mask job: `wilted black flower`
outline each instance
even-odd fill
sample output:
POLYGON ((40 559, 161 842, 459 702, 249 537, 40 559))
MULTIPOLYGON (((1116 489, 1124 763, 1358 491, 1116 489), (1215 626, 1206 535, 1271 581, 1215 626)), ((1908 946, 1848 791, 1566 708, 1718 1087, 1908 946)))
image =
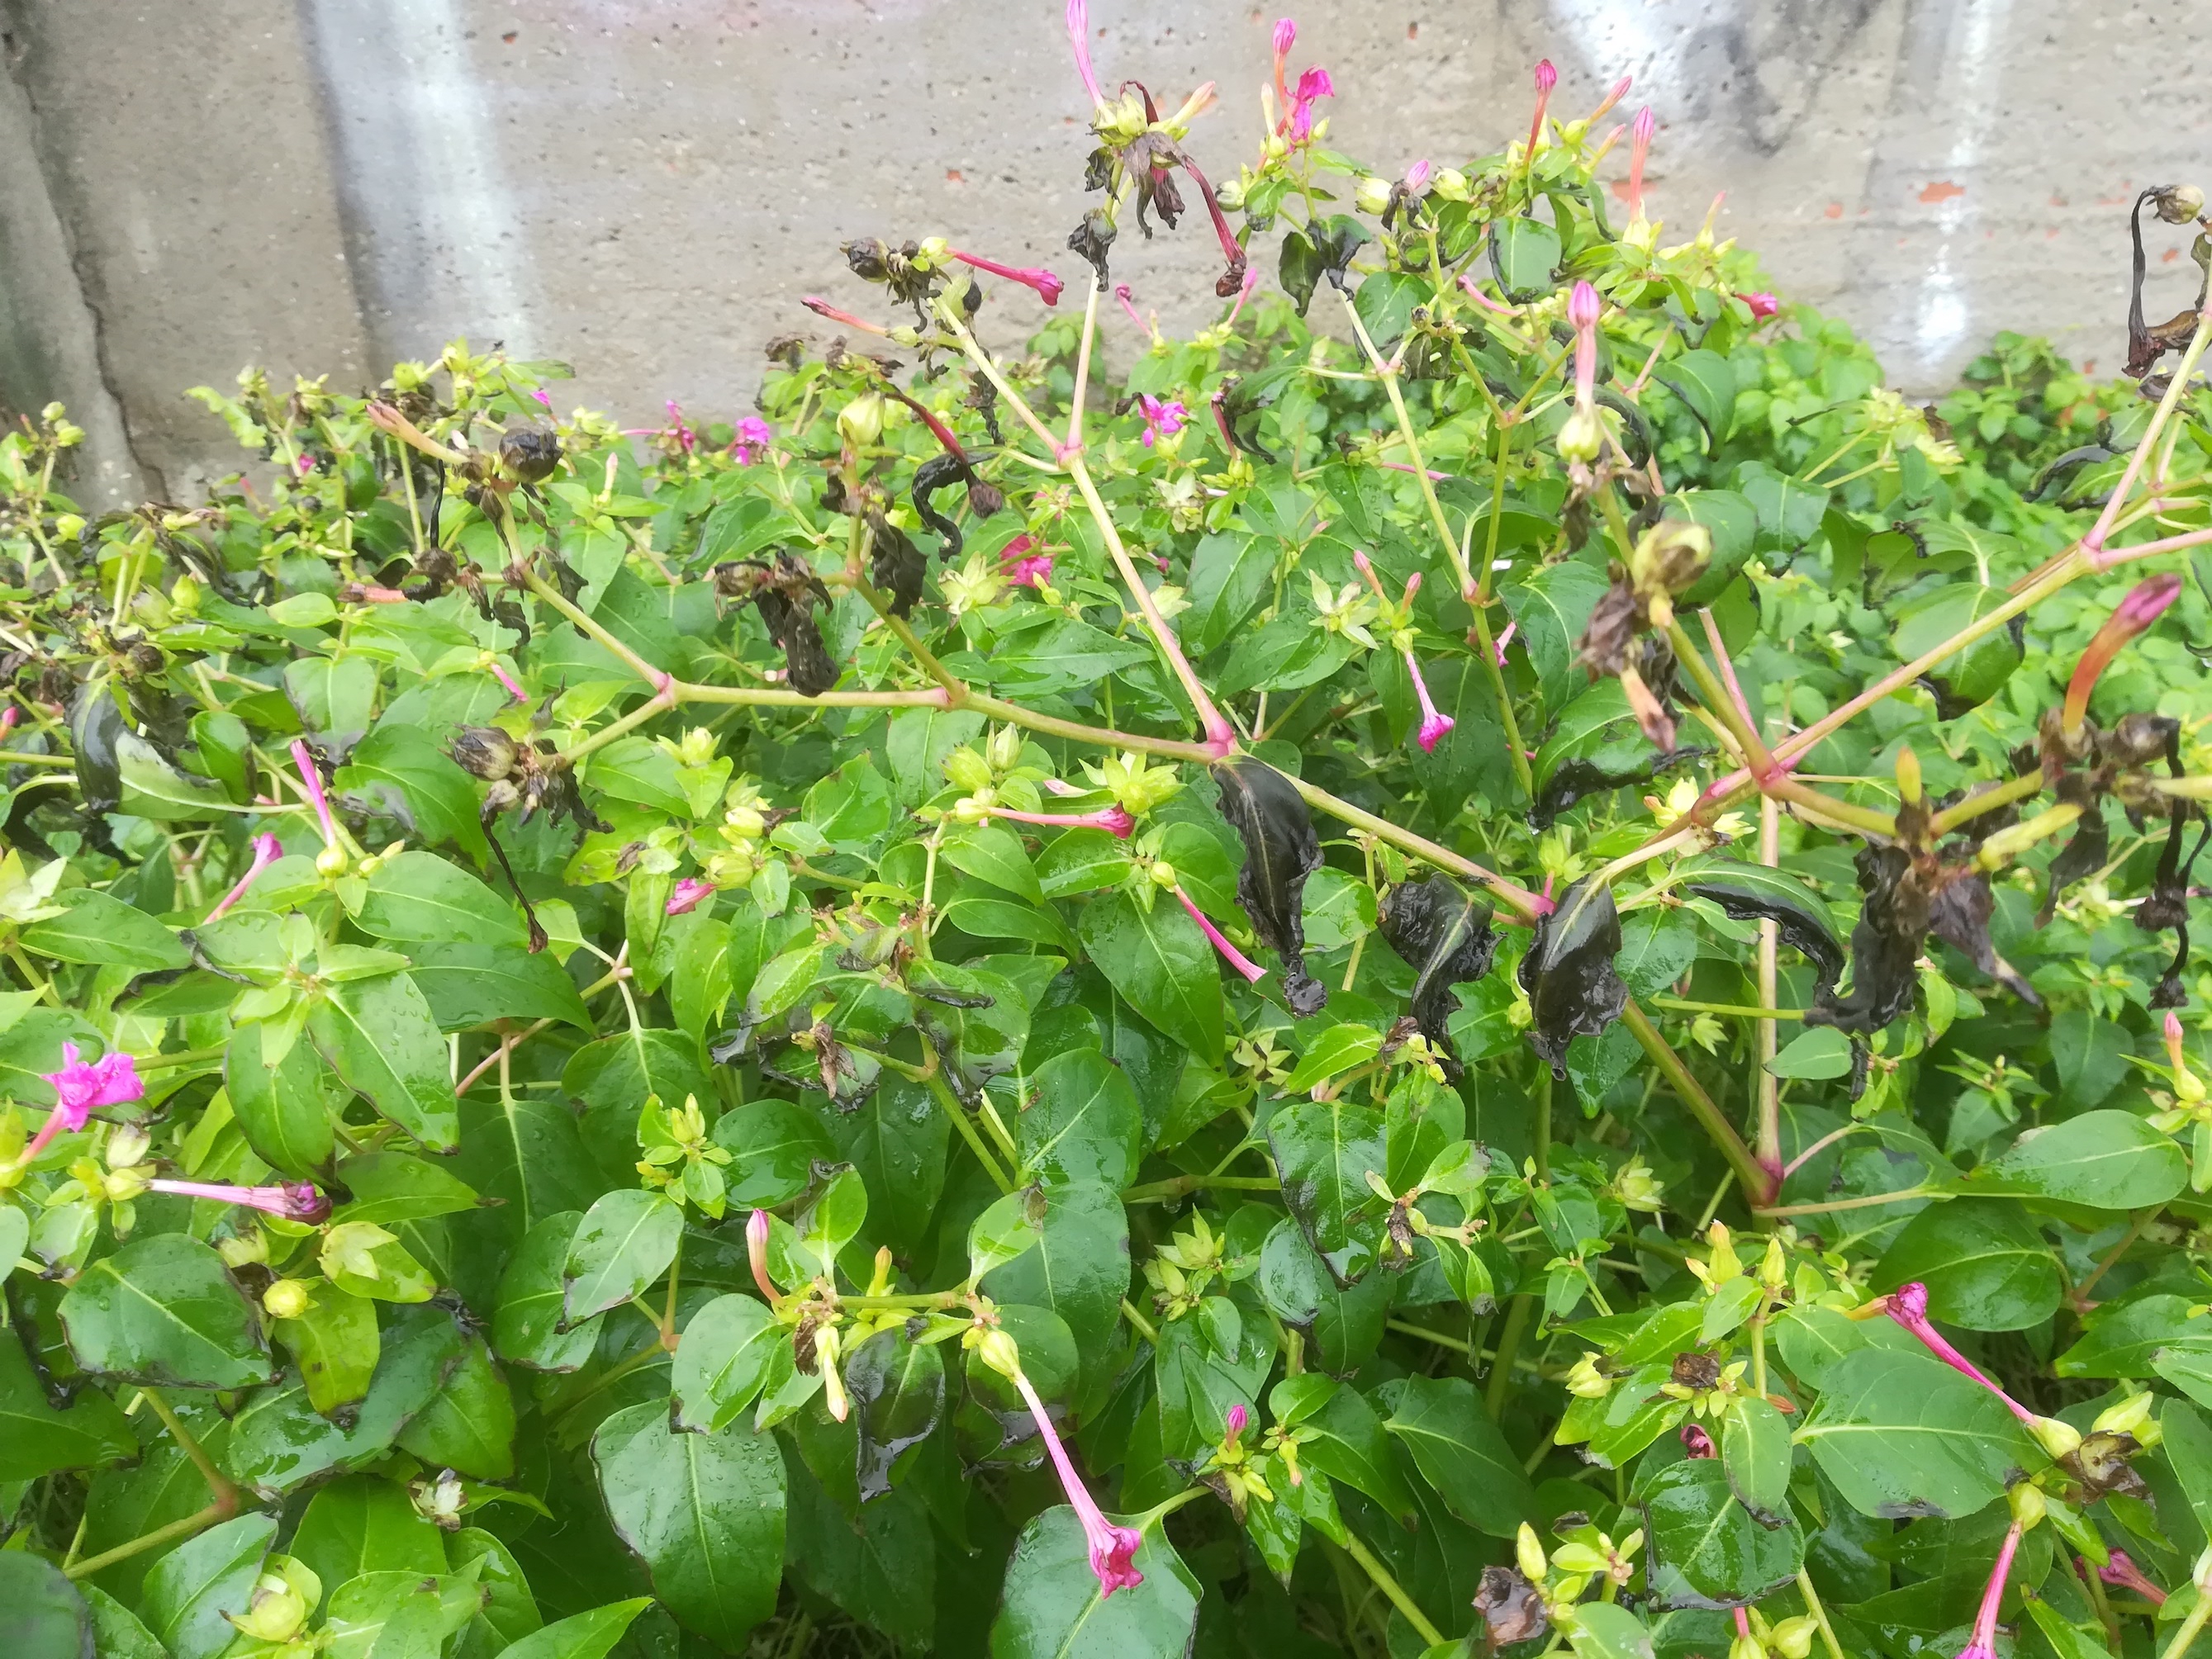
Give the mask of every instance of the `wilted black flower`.
POLYGON ((1383 896, 1378 915, 1379 930, 1395 952, 1418 972, 1410 1003, 1413 1018, 1423 1036, 1449 1050, 1449 1020, 1456 1006, 1452 987, 1482 979, 1490 970, 1496 945, 1490 904, 1440 873, 1419 882, 1400 883, 1383 896))
POLYGON ((905 533, 878 514, 871 514, 867 520, 871 548, 871 579, 876 587, 891 595, 890 615, 902 618, 908 616, 923 593, 926 557, 905 533))
POLYGON ((501 441, 499 453, 501 466, 508 475, 523 483, 535 483, 550 476, 559 465, 562 453, 559 434, 551 429, 528 425, 506 433, 501 441))
POLYGON ((1532 1012, 1531 1046, 1551 1066, 1555 1078, 1565 1078, 1565 1054, 1575 1036, 1598 1036, 1622 1016, 1629 993, 1612 965, 1623 944, 1618 914, 1610 887, 1587 877, 1568 886, 1553 911, 1537 921, 1533 939, 1518 968, 1518 981, 1529 995, 1532 1012))
POLYGON ((473 776, 483 781, 496 781, 509 777, 515 769, 519 752, 513 738, 505 732, 492 726, 465 726, 456 731, 449 750, 453 760, 473 776))
POLYGON ((1284 962, 1285 998, 1293 1012, 1302 1017, 1315 1012, 1327 1002, 1327 988, 1304 970, 1301 898, 1307 877, 1323 861, 1307 803, 1283 775, 1258 760, 1238 756, 1213 764, 1210 771, 1220 790, 1220 811, 1245 842, 1246 858, 1238 878, 1237 898, 1260 938, 1279 955, 1284 962))
POLYGON ((1831 988, 1806 1011, 1805 1024, 1863 1034, 1881 1029, 1911 1009, 1917 982, 1917 965, 1929 925, 1932 897, 1918 863, 1902 848, 1869 845, 1855 859, 1864 905, 1850 939, 1852 990, 1840 997, 1831 988))

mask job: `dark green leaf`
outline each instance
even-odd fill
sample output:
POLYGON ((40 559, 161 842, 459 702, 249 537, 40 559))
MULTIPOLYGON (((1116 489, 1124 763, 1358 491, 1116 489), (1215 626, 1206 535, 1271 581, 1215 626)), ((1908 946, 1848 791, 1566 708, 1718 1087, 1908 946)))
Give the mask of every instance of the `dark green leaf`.
POLYGON ((137 1240, 89 1267, 62 1300, 59 1313, 73 1352, 85 1369, 144 1384, 236 1389, 267 1380, 273 1373, 258 1320, 213 1248, 181 1234, 161 1234, 137 1240))

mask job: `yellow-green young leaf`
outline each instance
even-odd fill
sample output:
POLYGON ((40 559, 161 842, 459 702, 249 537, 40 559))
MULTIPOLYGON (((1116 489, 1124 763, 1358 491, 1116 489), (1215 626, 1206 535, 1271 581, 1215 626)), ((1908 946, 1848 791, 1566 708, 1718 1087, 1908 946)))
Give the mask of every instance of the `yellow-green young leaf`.
POLYGON ((315 1410, 327 1417, 361 1400, 367 1393, 381 1351, 374 1302, 330 1283, 313 1288, 308 1309, 297 1318, 276 1322, 272 1329, 276 1341, 291 1355, 315 1410))

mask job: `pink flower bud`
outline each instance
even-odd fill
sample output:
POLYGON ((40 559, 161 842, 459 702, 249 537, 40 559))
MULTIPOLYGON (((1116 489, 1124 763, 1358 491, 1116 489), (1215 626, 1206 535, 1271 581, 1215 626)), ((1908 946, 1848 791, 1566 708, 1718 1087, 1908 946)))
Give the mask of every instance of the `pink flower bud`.
POLYGON ((1760 291, 1743 294, 1739 296, 1751 311, 1755 319, 1763 320, 1778 314, 1779 303, 1776 295, 1770 292, 1760 291))
POLYGON ((338 846, 338 837, 319 770, 304 739, 295 738, 290 746, 290 751, 306 791, 318 816, 325 847, 338 846))
POLYGON ((1567 308, 1567 319, 1577 331, 1595 329, 1601 314, 1601 301, 1595 288, 1586 281, 1577 281, 1571 293, 1567 308))
POLYGON ((1249 1424, 1249 1413, 1244 1404, 1241 1401, 1232 1405, 1226 1417, 1226 1431, 1225 1437, 1227 1443, 1233 1444, 1238 1441, 1249 1424))
POLYGON ((1293 47, 1297 36, 1297 28, 1294 20, 1285 17, 1277 21, 1273 26, 1272 40, 1273 53, 1279 64, 1293 47))
POLYGON ((1692 1460, 1712 1459, 1717 1455, 1714 1443, 1708 1431, 1696 1424, 1685 1424, 1680 1430, 1679 1437, 1686 1449, 1686 1456, 1692 1460))
POLYGON ((1404 177, 1403 182, 1407 196, 1417 198, 1426 192, 1433 171, 1431 162, 1425 158, 1416 161, 1409 167, 1404 177))
POLYGON ((1643 198, 1644 170, 1651 143, 1656 132, 1656 115, 1650 106, 1641 108, 1632 125, 1632 144, 1629 185, 1629 201, 1632 221, 1644 218, 1643 198))
POLYGON ((974 267, 1032 289, 1048 307, 1055 306, 1065 287, 1064 283, 1051 270, 1041 268, 1016 268, 959 250, 952 250, 951 257, 974 267))
POLYGON ((752 1276, 763 1297, 772 1304, 780 1299, 780 1293, 768 1275, 767 1252, 771 1232, 771 1218, 768 1210, 757 1208, 750 1214, 745 1232, 749 1263, 752 1276))
POLYGON ((2078 737, 2086 716, 2087 706, 2097 679, 2122 648, 2152 625, 2178 598, 2184 584, 2179 574, 2166 573, 2146 579, 2128 593, 2094 637, 2078 661, 2068 688, 2062 714, 2062 728, 2069 743, 2078 737))
POLYGON ((1559 72, 1548 59, 1540 60, 1534 72, 1534 85, 1540 96, 1547 98, 1557 84, 1559 72))

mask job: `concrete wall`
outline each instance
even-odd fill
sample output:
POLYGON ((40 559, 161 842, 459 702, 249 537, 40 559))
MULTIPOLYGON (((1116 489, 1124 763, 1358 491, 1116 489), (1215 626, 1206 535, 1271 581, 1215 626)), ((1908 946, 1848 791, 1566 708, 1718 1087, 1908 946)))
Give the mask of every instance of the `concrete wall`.
MULTIPOLYGON (((82 494, 185 498, 238 455, 183 387, 228 382, 249 361, 358 386, 458 332, 575 365, 574 399, 648 420, 672 397, 702 415, 744 406, 768 337, 819 325, 796 304, 809 291, 869 305, 834 251, 847 236, 947 234, 978 252, 1075 273, 1062 240, 1080 213, 1084 97, 1068 58, 1059 0, 0 0, 0 403, 23 409, 63 397, 92 429, 82 494)), ((1723 187, 1723 231, 1763 252, 1778 288, 1839 313, 1871 336, 1900 385, 1935 389, 1997 328, 2045 332, 2107 372, 2122 356, 2127 201, 2142 184, 2212 179, 2212 118, 2191 72, 2212 55, 2212 6, 2180 0, 1308 0, 1294 62, 1330 68, 1332 144, 1383 168, 1483 153, 1526 125, 1530 64, 1548 55, 1563 73, 1556 107, 1573 112, 1622 72, 1662 116, 1651 186, 1674 232, 1689 231, 1723 187)), ((1092 46, 1103 79, 1142 78, 1166 96, 1213 78, 1224 94, 1193 146, 1218 179, 1254 145, 1273 10, 1237 0, 1092 0, 1092 46)), ((1216 254, 1199 213, 1148 246, 1125 229, 1115 272, 1176 325, 1210 314, 1216 254)), ((1043 313, 1012 289, 986 314, 1009 342, 1043 313)), ((2190 297, 2186 260, 2167 268, 2148 308, 2163 316, 2190 297)))

